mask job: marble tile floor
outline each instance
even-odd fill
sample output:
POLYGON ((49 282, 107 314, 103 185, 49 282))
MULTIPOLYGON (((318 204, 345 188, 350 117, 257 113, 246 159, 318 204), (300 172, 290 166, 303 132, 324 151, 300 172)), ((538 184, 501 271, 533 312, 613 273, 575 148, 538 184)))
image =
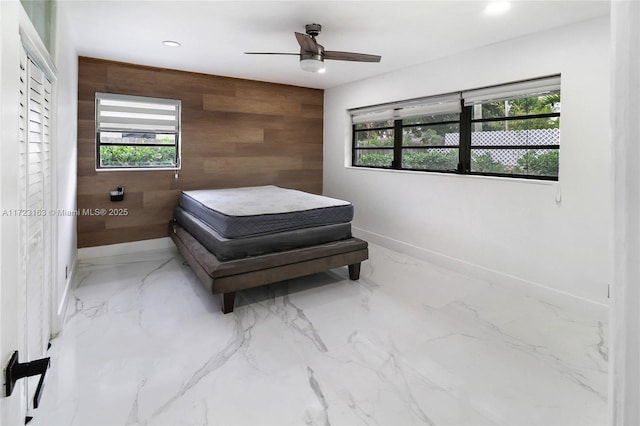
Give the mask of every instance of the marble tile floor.
POLYGON ((370 244, 370 260, 363 264, 360 282, 349 281, 347 267, 238 293, 234 314, 221 314, 218 296, 209 295, 177 251, 167 250, 81 262, 63 333, 52 341, 52 362, 40 408, 34 411, 33 425, 464 425, 595 425, 607 423, 607 308, 532 287, 506 286, 479 280, 370 244))

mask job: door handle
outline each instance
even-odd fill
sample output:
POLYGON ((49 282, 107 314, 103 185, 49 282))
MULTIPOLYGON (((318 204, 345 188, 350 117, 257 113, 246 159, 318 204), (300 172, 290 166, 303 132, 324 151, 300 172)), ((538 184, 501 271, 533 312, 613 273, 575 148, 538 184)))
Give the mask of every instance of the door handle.
POLYGON ((9 397, 12 394, 16 381, 22 378, 40 375, 40 377, 34 397, 33 404, 34 409, 38 407, 42 392, 46 372, 50 364, 50 357, 40 359, 29 362, 21 363, 18 360, 18 351, 15 351, 11 357, 5 371, 5 396, 9 397))

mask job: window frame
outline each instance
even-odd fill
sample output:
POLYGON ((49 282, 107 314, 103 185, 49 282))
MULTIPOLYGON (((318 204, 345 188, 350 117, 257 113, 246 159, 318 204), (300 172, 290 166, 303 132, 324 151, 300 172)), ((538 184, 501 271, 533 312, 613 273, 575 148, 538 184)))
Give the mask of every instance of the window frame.
MULTIPOLYGON (((460 124, 460 120, 446 120, 427 122, 423 122, 411 124, 403 124, 404 119, 400 119, 398 125, 400 152, 398 162, 400 163, 398 169, 402 170, 421 171, 456 172, 457 168, 449 170, 403 167, 402 163, 404 159, 403 155, 405 150, 422 150, 426 151, 430 150, 455 149, 458 151, 458 160, 460 157, 460 139, 457 145, 438 145, 416 146, 412 146, 404 145, 404 130, 410 128, 420 126, 457 124, 459 129, 460 124)), ((445 116, 449 114, 437 114, 445 116)), ((459 160, 458 162, 458 168, 459 166, 459 160)))
MULTIPOLYGON (((493 151, 514 149, 523 150, 555 150, 560 151, 560 144, 518 145, 519 144, 507 145, 474 145, 470 143, 469 152, 469 162, 464 165, 464 170, 468 170, 468 174, 477 175, 483 175, 505 177, 513 177, 529 179, 546 180, 558 181, 558 175, 554 176, 509 173, 489 172, 482 172, 472 171, 471 158, 471 154, 473 150, 495 150, 493 151)), ((560 112, 554 112, 552 113, 535 114, 529 115, 511 116, 495 117, 483 119, 475 119, 471 118, 470 123, 471 127, 477 123, 500 122, 498 121, 511 122, 533 120, 543 118, 549 118, 560 117, 560 112)), ((468 106, 466 107, 471 111, 473 107, 468 106)), ((470 111, 469 115, 472 115, 470 111)))
MULTIPOLYGON (((352 145, 351 166, 361 168, 412 171, 500 177, 553 181, 559 181, 559 162, 556 176, 478 171, 472 171, 472 150, 506 150, 511 149, 534 150, 555 150, 560 151, 560 144, 520 145, 472 145, 473 125, 479 123, 503 121, 524 121, 545 118, 560 118, 561 112, 542 113, 527 115, 508 116, 473 119, 473 106, 469 101, 465 101, 465 94, 475 97, 477 93, 483 94, 487 92, 504 90, 508 92, 509 88, 518 87, 523 94, 530 88, 528 95, 508 96, 500 100, 512 100, 529 97, 540 96, 546 93, 560 93, 560 74, 551 76, 460 92, 457 92, 460 97, 459 128, 458 161, 457 170, 421 169, 402 167, 402 155, 403 149, 412 149, 417 147, 403 146, 403 130, 420 124, 403 124, 403 118, 394 118, 393 127, 358 129, 358 123, 352 122, 352 145), (369 149, 382 149, 378 147, 357 147, 357 136, 359 132, 387 129, 394 129, 394 135, 393 158, 390 167, 385 167, 357 164, 357 153, 369 149), (548 90, 546 85, 553 85, 557 81, 557 90, 548 90)), ((351 117, 363 110, 382 110, 386 108, 402 108, 404 104, 416 104, 416 100, 407 101, 350 110, 351 117)), ((422 125, 428 125, 451 124, 457 122, 453 121, 431 122, 422 125)), ((443 146, 423 146, 417 148, 427 150, 431 148, 450 148, 444 144, 443 146)), ((441 95, 422 99, 427 104, 430 99, 449 95, 441 95)), ((475 104, 490 103, 497 100, 484 102, 474 100, 475 104)), ((450 114, 450 112, 443 112, 432 116, 450 114)))
POLYGON ((175 99, 142 96, 122 94, 95 92, 95 168, 96 172, 111 171, 159 171, 166 170, 178 172, 181 168, 181 117, 182 109, 181 100, 175 99), (170 105, 175 107, 175 129, 146 129, 142 123, 134 124, 129 127, 118 128, 101 126, 100 113, 101 109, 98 103, 102 100, 115 100, 134 103, 141 103, 161 105, 170 105), (151 147, 174 147, 175 161, 172 165, 101 166, 101 146, 151 147), (170 144, 164 143, 138 143, 112 142, 101 142, 100 137, 102 132, 151 134, 158 135, 174 135, 174 143, 170 144))
POLYGON ((352 165, 359 167, 379 168, 384 169, 396 169, 395 164, 396 153, 394 152, 397 150, 396 133, 397 135, 395 121, 393 126, 386 126, 363 129, 356 130, 357 124, 353 124, 352 129, 352 165), (357 131, 380 131, 383 130, 390 130, 394 131, 394 145, 389 147, 356 147, 357 143, 356 134, 357 136, 357 131), (389 167, 379 166, 366 166, 356 165, 356 151, 366 151, 368 150, 388 150, 392 152, 393 156, 391 164, 389 167))

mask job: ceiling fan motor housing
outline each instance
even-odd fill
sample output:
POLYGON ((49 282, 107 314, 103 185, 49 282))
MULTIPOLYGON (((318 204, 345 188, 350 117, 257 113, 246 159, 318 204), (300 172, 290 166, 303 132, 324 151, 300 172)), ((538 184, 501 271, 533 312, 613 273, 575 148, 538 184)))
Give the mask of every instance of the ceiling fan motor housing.
POLYGON ((312 23, 314 24, 309 24, 305 25, 305 30, 308 35, 312 37, 314 37, 318 36, 321 31, 322 28, 320 24, 318 24, 312 23))

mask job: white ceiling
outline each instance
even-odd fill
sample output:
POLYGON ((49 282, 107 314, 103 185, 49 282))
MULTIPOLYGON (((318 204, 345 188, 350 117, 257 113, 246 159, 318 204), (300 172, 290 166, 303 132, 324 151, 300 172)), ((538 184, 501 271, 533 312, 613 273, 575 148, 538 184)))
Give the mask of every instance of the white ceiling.
POLYGON ((609 1, 516 0, 504 16, 487 16, 483 11, 488 1, 249 1, 59 0, 58 7, 72 30, 79 55, 160 67, 317 88, 328 88, 407 67, 481 46, 594 18, 609 14, 609 1), (317 39, 328 50, 338 50, 382 55, 381 63, 326 61, 327 73, 318 74, 301 71, 296 56, 244 55, 244 51, 299 52, 293 31, 303 32, 306 23, 320 23, 324 29, 317 39), (176 40, 183 44, 178 48, 170 48, 160 44, 164 40, 176 40))

